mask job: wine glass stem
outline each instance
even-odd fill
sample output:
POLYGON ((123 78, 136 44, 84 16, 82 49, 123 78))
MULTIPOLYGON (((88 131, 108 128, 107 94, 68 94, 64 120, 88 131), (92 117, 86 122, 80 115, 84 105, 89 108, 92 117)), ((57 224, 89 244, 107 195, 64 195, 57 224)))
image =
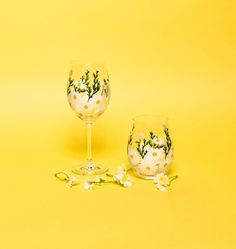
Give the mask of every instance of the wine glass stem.
POLYGON ((87 122, 86 126, 87 124, 87 161, 88 163, 92 163, 92 124, 91 122, 87 122))

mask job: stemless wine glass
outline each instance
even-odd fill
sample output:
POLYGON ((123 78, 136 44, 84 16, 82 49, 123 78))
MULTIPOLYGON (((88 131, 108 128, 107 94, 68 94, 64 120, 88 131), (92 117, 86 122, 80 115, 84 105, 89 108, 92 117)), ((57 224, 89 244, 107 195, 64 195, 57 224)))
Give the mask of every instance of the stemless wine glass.
POLYGON ((110 97, 110 90, 109 77, 107 72, 104 67, 105 66, 94 64, 87 64, 85 65, 77 63, 74 63, 71 68, 68 81, 67 88, 67 95, 70 106, 77 116, 85 122, 87 126, 87 160, 84 164, 76 166, 72 168, 72 172, 77 174, 84 175, 96 175, 104 173, 108 170, 93 162, 92 155, 92 125, 95 121, 106 109, 108 105, 110 97))
POLYGON ((133 127, 130 134, 128 142, 127 150, 128 158, 130 164, 135 174, 140 177, 146 179, 153 179, 154 176, 159 173, 167 173, 171 165, 173 157, 173 145, 172 140, 169 133, 169 130, 166 118, 161 116, 153 116, 143 115, 137 117, 133 119, 133 127))

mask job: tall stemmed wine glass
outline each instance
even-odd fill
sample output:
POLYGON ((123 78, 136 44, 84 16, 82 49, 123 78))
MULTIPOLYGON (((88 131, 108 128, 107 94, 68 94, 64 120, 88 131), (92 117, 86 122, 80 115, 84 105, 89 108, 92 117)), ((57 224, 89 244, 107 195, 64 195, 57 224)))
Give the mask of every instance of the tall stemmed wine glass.
POLYGON ((108 105, 110 97, 110 86, 108 74, 103 65, 89 64, 84 65, 82 64, 74 63, 70 69, 68 81, 67 86, 67 93, 68 101, 70 106, 77 116, 85 122, 87 127, 87 160, 84 164, 76 166, 72 168, 72 172, 77 174, 84 175, 96 175, 104 173, 107 171, 107 168, 102 167, 94 162, 92 158, 92 125, 96 120, 106 109, 108 105))

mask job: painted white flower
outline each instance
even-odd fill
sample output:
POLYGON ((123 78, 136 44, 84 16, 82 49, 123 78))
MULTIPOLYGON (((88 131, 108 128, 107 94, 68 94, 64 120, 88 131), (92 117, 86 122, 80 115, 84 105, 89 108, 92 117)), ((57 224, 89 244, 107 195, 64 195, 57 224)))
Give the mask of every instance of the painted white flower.
POLYGON ((148 160, 147 159, 143 159, 145 160, 142 160, 138 167, 138 169, 137 169, 139 174, 146 176, 151 176, 156 174, 157 172, 157 166, 156 168, 155 164, 150 164, 148 160))
MULTIPOLYGON (((94 94, 92 98, 88 99, 88 95, 87 92, 75 92, 73 87, 71 87, 70 92, 68 96, 68 100, 70 105, 74 112, 82 118, 89 116, 97 117, 102 114, 105 110, 107 105, 108 99, 104 96, 106 95, 101 95, 101 90, 95 94, 94 94)), ((81 90, 85 90, 87 86, 86 87, 85 81, 84 79, 80 79, 79 83, 78 80, 74 81, 74 85, 78 86, 81 90)))
POLYGON ((79 81, 77 79, 73 81, 73 85, 77 86, 79 81))
POLYGON ((78 113, 81 109, 79 103, 81 100, 81 94, 77 92, 75 92, 73 88, 72 88, 69 95, 68 96, 68 101, 70 105, 74 112, 78 113))
MULTIPOLYGON (((160 173, 164 173, 166 174, 169 170, 171 166, 173 159, 173 150, 172 148, 165 159, 165 154, 162 159, 161 157, 160 160, 158 160, 156 164, 158 168, 158 171, 156 172, 160 173)), ((160 150, 162 150, 161 148, 160 150)))
POLYGON ((82 90, 86 90, 87 87, 85 83, 85 80, 81 79, 80 80, 80 87, 79 85, 81 91, 82 90))
POLYGON ((153 139, 154 144, 161 146, 161 145, 165 145, 166 144, 165 140, 164 140, 159 136, 155 136, 153 139))
POLYGON ((70 188, 78 184, 79 184, 79 180, 75 177, 74 176, 70 176, 70 177, 66 185, 67 188, 70 188))
POLYGON ((78 96, 77 100, 76 105, 77 110, 85 115, 90 114, 92 112, 93 106, 89 100, 88 102, 88 97, 86 93, 80 93, 78 96))
POLYGON ((155 164, 158 162, 160 162, 164 160, 165 158, 165 154, 162 148, 158 149, 159 148, 150 148, 149 147, 148 152, 145 156, 145 157, 150 163, 155 164))
POLYGON ((130 187, 132 185, 131 178, 127 175, 127 171, 124 165, 122 165, 118 167, 118 173, 113 176, 114 181, 119 184, 125 187, 130 187))
POLYGON ((145 138, 145 134, 142 132, 140 133, 135 135, 135 140, 140 140, 145 138))
POLYGON ((161 165, 165 162, 165 155, 163 149, 151 148, 149 148, 147 153, 143 159, 142 158, 139 164, 138 169, 138 170, 140 174, 148 176, 152 176, 158 173, 161 165))
POLYGON ((169 177, 163 173, 160 173, 156 175, 153 181, 154 181, 155 184, 158 190, 159 189, 161 191, 169 191, 169 177))
POLYGON ((107 97, 106 99, 105 95, 101 95, 101 93, 99 92, 94 95, 93 96, 90 100, 91 106, 92 104, 94 109, 95 107, 95 109, 100 111, 104 111, 107 105, 107 97))
POLYGON ((94 183, 91 179, 87 178, 85 178, 85 181, 84 186, 85 190, 90 190, 94 189, 94 183))
POLYGON ((128 151, 128 159, 131 165, 135 167, 136 166, 140 163, 141 159, 141 157, 138 152, 136 148, 129 146, 128 151))

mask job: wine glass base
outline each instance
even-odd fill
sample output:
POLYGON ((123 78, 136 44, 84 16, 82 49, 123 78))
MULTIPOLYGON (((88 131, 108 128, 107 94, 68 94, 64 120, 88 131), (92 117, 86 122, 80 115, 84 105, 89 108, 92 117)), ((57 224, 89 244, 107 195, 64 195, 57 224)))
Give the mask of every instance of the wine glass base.
POLYGON ((88 162, 90 163, 87 163, 75 166, 71 169, 72 172, 79 175, 100 175, 106 173, 108 170, 109 169, 101 166, 101 165, 94 163, 88 162))

